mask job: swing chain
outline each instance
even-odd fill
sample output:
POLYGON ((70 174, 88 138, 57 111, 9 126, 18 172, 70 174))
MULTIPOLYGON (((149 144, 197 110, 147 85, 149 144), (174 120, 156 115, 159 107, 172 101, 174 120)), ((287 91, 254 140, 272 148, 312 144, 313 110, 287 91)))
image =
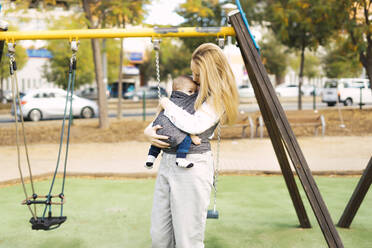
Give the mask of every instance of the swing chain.
POLYGON ((70 64, 73 65, 73 64, 76 60, 76 56, 78 49, 79 43, 81 43, 77 40, 73 40, 70 42, 71 44, 72 55, 70 59, 70 64))
POLYGON ((225 44, 225 37, 218 37, 217 40, 218 45, 222 50, 224 48, 225 44))
MULTIPOLYGON (((219 166, 220 158, 219 160, 220 154, 220 150, 221 132, 221 125, 222 124, 218 123, 217 130, 217 139, 218 137, 217 145, 216 164, 215 170, 214 173, 213 187, 214 189, 214 211, 216 211, 216 204, 217 188, 217 184, 219 172, 219 166)), ((225 45, 225 37, 219 37, 217 38, 218 46, 222 49, 223 49, 225 45)))
MULTIPOLYGON (((70 64, 69 71, 71 74, 72 70, 76 70, 76 55, 78 51, 78 47, 80 43, 80 41, 78 40, 72 40, 70 43, 71 48, 72 52, 72 53, 70 60, 70 64)), ((71 93, 69 100, 71 101, 72 97, 73 97, 71 93)))
POLYGON ((14 73, 15 54, 15 49, 16 43, 8 43, 8 53, 10 65, 10 74, 13 75, 14 73))
POLYGON ((160 82, 160 60, 159 56, 160 46, 161 40, 159 39, 152 39, 153 47, 154 45, 155 54, 156 72, 157 81, 158 95, 158 99, 162 98, 161 97, 160 82))
MULTIPOLYGON (((18 161, 18 167, 23 190, 25 195, 26 200, 28 198, 28 194, 26 188, 22 171, 21 167, 20 148, 19 136, 18 121, 18 117, 17 113, 19 109, 19 117, 21 122, 21 126, 23 135, 23 139, 26 156, 26 159, 29 172, 31 189, 33 193, 32 197, 36 196, 34 187, 32 174, 28 152, 28 150, 25 133, 24 124, 23 111, 22 113, 21 101, 18 86, 18 82, 16 72, 17 68, 15 55, 16 49, 15 50, 16 42, 8 42, 7 44, 8 48, 9 64, 10 73, 10 77, 12 85, 12 91, 13 107, 15 118, 16 140, 17 151, 18 161)), ((28 204, 28 208, 33 218, 36 218, 37 213, 36 212, 36 206, 34 206, 34 212, 28 204)))
POLYGON ((221 125, 222 124, 218 123, 217 130, 217 144, 216 161, 216 165, 214 169, 213 187, 214 189, 214 212, 216 211, 216 207, 217 189, 217 184, 219 173, 219 164, 220 150, 221 132, 221 125))

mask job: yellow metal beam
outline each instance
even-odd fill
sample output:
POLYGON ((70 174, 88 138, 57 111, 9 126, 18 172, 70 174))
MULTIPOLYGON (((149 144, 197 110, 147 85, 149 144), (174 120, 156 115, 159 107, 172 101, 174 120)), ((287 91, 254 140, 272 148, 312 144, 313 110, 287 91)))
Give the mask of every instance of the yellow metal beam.
POLYGON ((151 37, 155 38, 172 37, 200 37, 213 36, 217 37, 234 36, 235 34, 233 27, 172 27, 170 28, 144 28, 122 29, 90 29, 68 30, 33 31, 12 31, 0 32, 0 40, 4 40, 8 42, 13 42, 19 40, 39 40, 62 39, 67 39, 71 40, 76 39, 109 38, 118 38, 141 37, 151 37))

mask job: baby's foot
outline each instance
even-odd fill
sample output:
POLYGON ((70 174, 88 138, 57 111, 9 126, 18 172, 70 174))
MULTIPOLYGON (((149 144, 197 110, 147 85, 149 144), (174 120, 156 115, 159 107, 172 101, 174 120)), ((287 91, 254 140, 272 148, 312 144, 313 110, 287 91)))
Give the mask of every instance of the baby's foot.
POLYGON ((193 167, 193 163, 192 163, 188 161, 184 158, 177 158, 176 161, 176 165, 183 168, 189 168, 193 167))
POLYGON ((156 159, 157 158, 151 155, 148 155, 147 160, 145 166, 145 168, 150 169, 154 168, 153 167, 154 162, 156 159))

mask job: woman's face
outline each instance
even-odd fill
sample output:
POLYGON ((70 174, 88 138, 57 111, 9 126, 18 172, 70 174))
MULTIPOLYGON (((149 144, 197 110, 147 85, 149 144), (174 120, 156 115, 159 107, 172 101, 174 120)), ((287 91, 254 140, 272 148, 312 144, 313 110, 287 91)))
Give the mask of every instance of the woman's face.
POLYGON ((192 59, 191 61, 190 68, 191 68, 193 80, 198 84, 200 84, 199 79, 200 73, 198 69, 198 68, 193 61, 192 59))

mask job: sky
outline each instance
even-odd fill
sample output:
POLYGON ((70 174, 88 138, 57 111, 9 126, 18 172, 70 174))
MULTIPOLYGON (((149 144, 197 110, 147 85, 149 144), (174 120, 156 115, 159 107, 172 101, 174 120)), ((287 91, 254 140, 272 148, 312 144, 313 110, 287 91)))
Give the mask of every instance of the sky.
POLYGON ((182 22, 183 20, 184 19, 175 13, 175 9, 179 6, 179 4, 183 3, 187 0, 152 0, 152 4, 148 7, 148 16, 145 20, 145 23, 156 25, 156 24, 161 25, 171 25, 176 26, 182 22))

